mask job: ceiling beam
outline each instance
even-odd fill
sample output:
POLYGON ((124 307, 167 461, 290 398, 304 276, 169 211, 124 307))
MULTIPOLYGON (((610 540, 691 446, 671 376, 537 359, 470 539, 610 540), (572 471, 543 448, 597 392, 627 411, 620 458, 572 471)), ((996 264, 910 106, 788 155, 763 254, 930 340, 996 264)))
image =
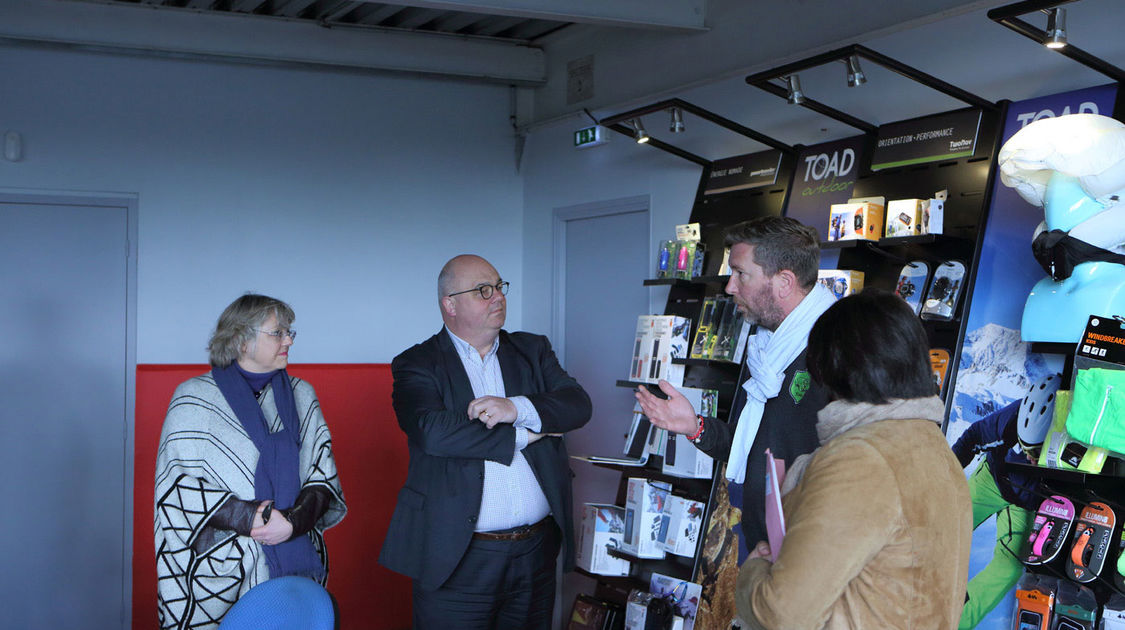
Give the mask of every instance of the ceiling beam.
MULTIPOLYGON (((687 31, 706 31, 706 0, 680 0, 664 1, 642 0, 398 0, 397 3, 409 6, 557 21, 629 27, 687 31)), ((376 2, 380 0, 363 0, 369 2, 376 2)))
POLYGON ((262 61, 283 64, 305 64, 450 77, 514 85, 535 86, 546 82, 546 65, 542 49, 491 39, 375 28, 339 27, 328 28, 298 20, 283 19, 265 20, 245 14, 228 14, 169 8, 156 11, 132 5, 34 0, 0 0, 0 39, 88 46, 140 54, 170 53, 182 56, 235 61, 262 61))

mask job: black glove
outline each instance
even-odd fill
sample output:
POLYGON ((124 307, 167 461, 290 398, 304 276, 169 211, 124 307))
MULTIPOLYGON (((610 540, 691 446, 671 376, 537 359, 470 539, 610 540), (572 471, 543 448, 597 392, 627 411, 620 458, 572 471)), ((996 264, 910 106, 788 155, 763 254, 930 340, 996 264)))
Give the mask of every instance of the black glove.
POLYGON ((325 514, 332 500, 332 496, 329 490, 322 486, 316 485, 302 488, 293 506, 287 509, 279 510, 293 527, 293 532, 288 540, 292 540, 311 531, 316 522, 325 514))
POLYGON ((258 507, 261 502, 256 500, 245 501, 232 496, 208 520, 207 525, 217 529, 230 530, 242 536, 249 536, 251 531, 258 507))

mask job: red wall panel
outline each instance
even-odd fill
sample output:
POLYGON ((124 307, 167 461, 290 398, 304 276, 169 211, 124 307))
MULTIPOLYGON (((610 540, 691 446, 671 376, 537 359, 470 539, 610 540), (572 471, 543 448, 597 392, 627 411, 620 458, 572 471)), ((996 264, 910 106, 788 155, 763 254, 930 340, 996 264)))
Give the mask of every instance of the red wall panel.
MULTIPOLYGON (((411 627, 411 580, 377 565, 377 558, 388 527, 398 491, 405 480, 408 461, 406 439, 398 427, 391 406, 391 377, 389 364, 295 364, 288 367, 291 374, 311 382, 317 393, 332 436, 338 469, 349 511, 343 522, 326 533, 330 566, 328 588, 338 600, 343 629, 393 629, 411 627)), ((140 630, 157 629, 153 515, 155 457, 164 416, 173 391, 179 383, 208 369, 206 365, 139 365, 137 371, 133 569, 133 627, 140 630)))

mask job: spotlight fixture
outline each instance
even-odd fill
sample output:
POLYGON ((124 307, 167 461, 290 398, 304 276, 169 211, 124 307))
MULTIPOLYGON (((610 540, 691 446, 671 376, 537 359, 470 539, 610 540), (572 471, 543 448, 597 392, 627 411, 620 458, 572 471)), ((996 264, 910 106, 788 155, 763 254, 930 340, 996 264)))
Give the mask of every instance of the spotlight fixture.
POLYGON ((798 75, 794 74, 786 77, 787 87, 788 87, 787 102, 790 104, 800 104, 805 102, 806 98, 801 89, 800 83, 798 75))
POLYGON ((1045 46, 1052 49, 1058 49, 1067 46, 1066 25, 1066 10, 1058 7, 1048 10, 1048 15, 1045 46))
POLYGON ((685 129, 682 114, 682 110, 678 107, 672 107, 671 112, 670 131, 673 133, 682 133, 685 129))
POLYGON ((848 87, 854 87, 865 84, 867 80, 860 66, 858 54, 854 54, 846 59, 847 71, 847 83, 848 87))
POLYGON ((637 143, 641 144, 649 142, 650 138, 645 130, 640 118, 634 118, 632 121, 632 125, 634 129, 634 137, 637 143))

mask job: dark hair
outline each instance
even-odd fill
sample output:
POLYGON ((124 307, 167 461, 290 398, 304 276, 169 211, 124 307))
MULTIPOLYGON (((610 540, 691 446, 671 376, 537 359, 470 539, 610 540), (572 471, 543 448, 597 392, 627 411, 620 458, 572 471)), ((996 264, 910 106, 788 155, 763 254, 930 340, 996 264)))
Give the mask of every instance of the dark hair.
POLYGON ((907 399, 934 396, 937 392, 930 362, 927 336, 918 318, 904 300, 890 292, 868 288, 860 293, 842 298, 822 314, 810 331, 807 350, 807 362, 810 375, 827 389, 832 399, 880 404, 892 399, 907 399))
POLYGON ((764 216, 734 225, 728 231, 725 238, 725 247, 732 247, 739 243, 754 246, 753 262, 761 266, 766 276, 772 276, 784 269, 794 273, 801 287, 807 291, 816 284, 819 265, 819 235, 815 229, 806 226, 792 218, 776 216, 764 216))
POLYGON ((255 329, 261 326, 271 315, 275 315, 279 326, 286 329, 293 323, 295 316, 291 307, 281 300, 258 294, 248 293, 241 296, 226 307, 220 316, 208 346, 210 364, 219 367, 226 367, 239 358, 242 346, 256 339, 255 329))

